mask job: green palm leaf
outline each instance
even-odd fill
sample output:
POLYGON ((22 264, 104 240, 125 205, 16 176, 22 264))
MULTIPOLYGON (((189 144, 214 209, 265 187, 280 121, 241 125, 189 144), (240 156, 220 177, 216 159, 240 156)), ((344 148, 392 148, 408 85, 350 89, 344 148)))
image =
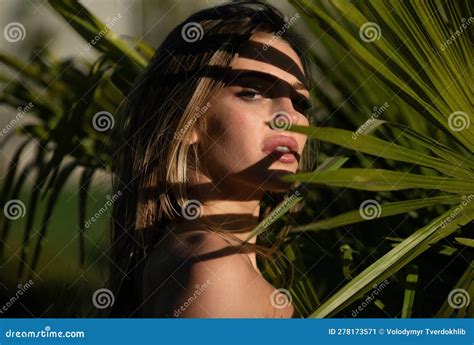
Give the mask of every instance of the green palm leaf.
MULTIPOLYGON (((443 204, 452 205, 460 203, 466 196, 450 196, 442 196, 418 199, 382 204, 380 206, 380 211, 377 215, 377 218, 387 217, 400 214, 404 214, 429 206, 443 204)), ((370 218, 364 217, 359 209, 345 212, 333 217, 320 220, 304 225, 294 226, 291 231, 294 232, 299 232, 310 231, 317 232, 323 230, 333 229, 347 225, 370 220, 370 218)))
POLYGON ((444 177, 429 176, 389 170, 379 169, 343 168, 332 172, 323 171, 319 172, 301 173, 293 175, 288 175, 282 178, 288 182, 293 182, 298 181, 307 183, 322 184, 339 187, 344 187, 370 191, 392 191, 418 188, 431 190, 432 189, 444 191, 449 193, 464 194, 474 194, 474 184, 473 180, 463 179, 456 179, 444 177))
POLYGON ((474 205, 468 204, 465 206, 461 206, 454 207, 415 232, 386 254, 367 268, 355 278, 331 297, 311 315, 311 317, 318 318, 330 316, 349 305, 371 289, 375 285, 394 274, 401 268, 421 254, 428 248, 425 244, 435 243, 452 233, 460 227, 470 222, 474 217, 474 205), (454 217, 451 217, 455 211, 458 211, 454 217))
MULTIPOLYGON (((395 93, 399 94, 415 109, 429 120, 433 120, 444 132, 471 152, 474 152, 474 126, 466 126, 463 130, 457 131, 453 130, 449 118, 455 112, 462 112, 464 121, 470 121, 472 109, 472 98, 466 90, 470 90, 468 77, 472 59, 468 34, 458 36, 452 49, 438 50, 439 43, 445 41, 450 37, 438 29, 446 26, 442 16, 436 15, 442 5, 432 1, 415 3, 388 1, 370 5, 337 0, 331 1, 332 7, 348 22, 344 25, 327 12, 327 7, 320 1, 306 1, 290 0, 309 17, 321 22, 330 27, 329 33, 344 47, 352 52, 356 59, 384 81, 395 93), (378 37, 369 44, 360 39, 361 28, 368 23, 376 23, 379 29, 378 37)), ((465 13, 473 13, 446 3, 443 10, 450 15, 449 21, 455 26, 463 25, 462 19, 465 13)))

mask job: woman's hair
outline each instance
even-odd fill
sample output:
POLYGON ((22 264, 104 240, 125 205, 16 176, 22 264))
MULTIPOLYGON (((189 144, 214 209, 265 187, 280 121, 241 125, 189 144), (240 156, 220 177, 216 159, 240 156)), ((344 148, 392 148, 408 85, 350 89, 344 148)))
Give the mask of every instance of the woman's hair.
MULTIPOLYGON (((272 6, 259 1, 239 1, 225 4, 202 10, 192 15, 172 31, 158 48, 146 69, 139 75, 127 97, 118 122, 118 146, 113 189, 122 196, 115 201, 112 214, 110 287, 115 296, 115 304, 110 316, 140 316, 141 278, 144 261, 150 251, 160 238, 167 223, 182 217, 180 210, 187 199, 186 190, 190 170, 200 171, 197 147, 190 144, 192 131, 204 131, 205 124, 203 110, 207 109, 210 98, 226 85, 225 76, 240 49, 247 43, 252 35, 258 32, 273 34, 288 42, 301 59, 308 81, 310 73, 310 62, 305 58, 303 41, 290 31, 283 15, 272 6)), ((305 148, 299 169, 308 170, 308 154, 305 148)))

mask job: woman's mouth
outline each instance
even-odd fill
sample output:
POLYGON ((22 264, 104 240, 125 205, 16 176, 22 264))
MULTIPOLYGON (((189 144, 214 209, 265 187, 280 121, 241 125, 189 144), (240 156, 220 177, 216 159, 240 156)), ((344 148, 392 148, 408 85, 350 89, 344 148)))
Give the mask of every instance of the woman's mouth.
POLYGON ((293 163, 297 161, 297 159, 295 153, 292 152, 288 153, 284 153, 280 151, 277 150, 269 154, 273 157, 278 161, 284 163, 293 163))
POLYGON ((299 160, 300 157, 298 153, 298 145, 297 141, 293 138, 288 136, 278 135, 265 139, 263 143, 263 147, 262 151, 268 154, 273 157, 278 161, 282 163, 293 163, 299 160))

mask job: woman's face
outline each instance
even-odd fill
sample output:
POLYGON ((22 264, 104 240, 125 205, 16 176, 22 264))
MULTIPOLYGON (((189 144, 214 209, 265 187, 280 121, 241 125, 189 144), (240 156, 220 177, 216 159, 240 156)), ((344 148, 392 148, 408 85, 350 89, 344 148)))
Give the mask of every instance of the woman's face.
POLYGON ((295 173, 306 141, 306 135, 285 131, 289 124, 308 125, 308 119, 303 113, 308 105, 309 92, 305 86, 305 78, 301 61, 296 53, 287 42, 269 34, 260 33, 253 36, 248 45, 240 52, 229 74, 227 86, 211 99, 209 109, 205 116, 207 124, 207 133, 201 133, 198 139, 204 166, 213 182, 221 188, 227 187, 242 189, 250 188, 255 190, 280 191, 287 189, 288 185, 280 180, 281 176, 290 173, 295 173))

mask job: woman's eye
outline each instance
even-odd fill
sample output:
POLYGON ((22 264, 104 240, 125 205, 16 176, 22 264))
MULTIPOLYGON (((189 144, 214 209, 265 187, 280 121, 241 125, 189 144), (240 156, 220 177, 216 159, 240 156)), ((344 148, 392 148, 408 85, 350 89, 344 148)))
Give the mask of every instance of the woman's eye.
POLYGON ((297 100, 293 100, 293 105, 295 109, 299 112, 304 115, 308 115, 309 111, 310 110, 312 106, 310 102, 308 100, 304 99, 295 99, 297 100))
POLYGON ((259 91, 253 90, 245 90, 243 91, 242 91, 237 94, 238 96, 239 97, 247 99, 256 99, 263 95, 259 91))

